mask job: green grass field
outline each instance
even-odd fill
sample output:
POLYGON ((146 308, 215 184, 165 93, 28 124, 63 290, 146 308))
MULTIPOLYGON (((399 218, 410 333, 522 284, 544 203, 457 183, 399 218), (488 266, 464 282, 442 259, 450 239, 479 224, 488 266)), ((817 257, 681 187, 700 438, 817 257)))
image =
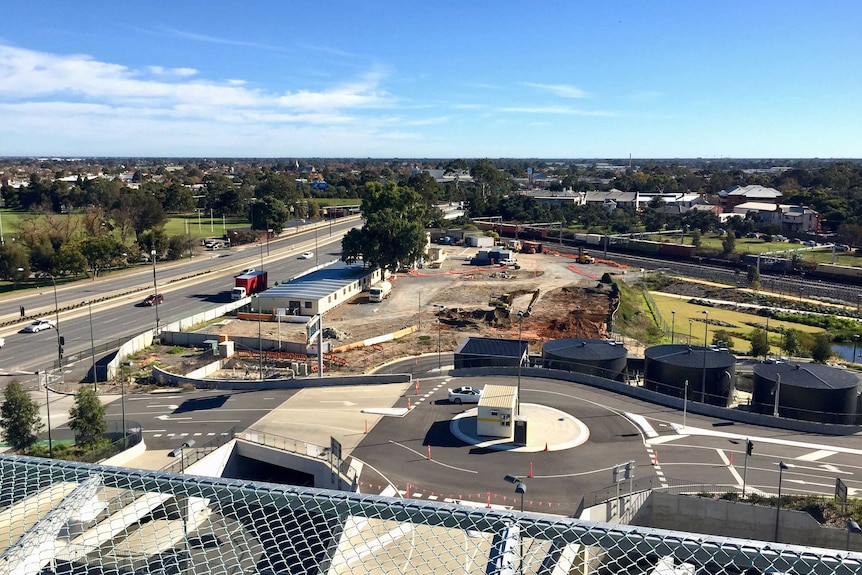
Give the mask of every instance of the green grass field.
MULTIPOLYGON (((689 331, 691 327, 691 344, 697 346, 704 345, 704 311, 708 311, 710 323, 707 335, 708 343, 712 343, 712 335, 718 328, 732 334, 738 334, 734 347, 737 351, 750 351, 750 344, 747 338, 755 328, 749 323, 765 327, 766 318, 758 315, 703 306, 689 303, 687 298, 679 298, 655 293, 651 293, 663 318, 669 325, 675 324, 675 343, 686 343, 689 339, 689 331), (717 320, 729 325, 724 326, 716 325, 717 320)), ((791 322, 771 320, 769 338, 772 353, 778 356, 780 343, 780 326, 802 332, 814 334, 822 332, 821 328, 791 322)))

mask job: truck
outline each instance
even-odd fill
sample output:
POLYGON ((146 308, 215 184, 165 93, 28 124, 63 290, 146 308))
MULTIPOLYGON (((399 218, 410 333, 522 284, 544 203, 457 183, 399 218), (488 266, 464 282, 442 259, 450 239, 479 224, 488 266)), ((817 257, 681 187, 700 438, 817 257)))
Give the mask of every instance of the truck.
POLYGON ((376 303, 382 301, 390 296, 392 289, 392 284, 388 281, 382 281, 369 288, 369 302, 376 303))
POLYGON ((591 256, 582 248, 578 248, 577 262, 583 264, 595 264, 595 258, 591 256))
POLYGON ((542 245, 540 242, 532 241, 522 241, 522 247, 521 252, 527 254, 531 254, 542 253, 542 245))
POLYGON ((252 295, 266 290, 268 286, 268 279, 266 271, 252 271, 235 276, 235 286, 231 292, 231 300, 236 301, 252 295))
POLYGON ((506 247, 510 250, 514 252, 520 252, 522 248, 522 241, 515 239, 509 239, 506 244, 506 247))

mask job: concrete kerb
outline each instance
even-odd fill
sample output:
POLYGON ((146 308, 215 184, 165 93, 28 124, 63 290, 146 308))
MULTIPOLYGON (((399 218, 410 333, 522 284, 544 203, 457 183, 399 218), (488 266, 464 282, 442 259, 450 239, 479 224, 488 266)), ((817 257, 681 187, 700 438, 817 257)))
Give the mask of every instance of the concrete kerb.
MULTIPOLYGON (((857 426, 812 422, 778 417, 688 401, 686 406, 688 412, 711 417, 762 426, 808 433, 820 433, 839 436, 851 435, 862 431, 862 426, 857 426)), ((610 380, 584 374, 543 368, 521 368, 521 377, 530 377, 559 380, 582 384, 621 394, 651 403, 681 410, 683 409, 683 399, 666 395, 640 387, 632 386, 610 380)), ((453 370, 449 373, 454 377, 517 376, 518 370, 514 367, 495 367, 491 368, 476 368, 453 370)))

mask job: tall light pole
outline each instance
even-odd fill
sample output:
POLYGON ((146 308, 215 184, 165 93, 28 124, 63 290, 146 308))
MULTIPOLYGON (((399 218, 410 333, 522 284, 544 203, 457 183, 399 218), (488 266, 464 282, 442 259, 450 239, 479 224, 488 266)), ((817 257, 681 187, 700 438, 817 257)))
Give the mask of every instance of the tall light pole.
POLYGON ((708 337, 708 310, 704 310, 705 318, 704 325, 705 323, 705 330, 703 352, 703 368, 702 375, 701 398, 701 402, 705 403, 706 370, 707 345, 708 337))
POLYGON ((859 338, 859 334, 854 334, 854 342, 853 355, 852 362, 856 364, 857 350, 857 346, 859 338))
POLYGON ((683 429, 687 428, 686 427, 687 405, 688 387, 689 389, 689 381, 686 379, 684 383, 684 401, 683 424, 683 429))
MULTIPOLYGON (((57 295, 57 290, 55 278, 52 274, 48 274, 51 279, 53 287, 53 293, 55 310, 55 329, 57 333, 58 359, 58 366, 62 368, 63 352, 63 345, 64 341, 60 334, 59 309, 57 295)), ((47 386, 47 376, 46 378, 46 388, 47 386)))
MULTIPOLYGON (((258 322, 258 344, 259 352, 258 356, 259 360, 259 379, 262 380, 263 378, 262 359, 262 335, 261 312, 259 300, 259 294, 254 294, 253 296, 257 310, 258 322)), ((320 350, 317 351, 320 353, 320 350)))
POLYGON ((675 337, 674 338, 675 330, 675 310, 671 310, 672 318, 672 324, 671 339, 671 343, 673 346, 675 337))
POLYGON ((438 348, 437 352, 438 358, 438 371, 442 370, 441 347, 441 329, 442 325, 440 321, 440 317, 439 315, 446 306, 439 304, 435 304, 433 306, 436 310, 436 316, 438 336, 438 348))
POLYGON ((157 285, 156 262, 157 257, 155 249, 151 249, 151 258, 153 266, 154 294, 155 322, 155 328, 154 337, 158 336, 160 322, 158 305, 159 307, 159 301, 157 285))
POLYGON ((776 384, 774 396, 773 417, 779 417, 779 402, 781 383, 781 378, 780 374, 776 374, 776 384))
POLYGON ((41 374, 45 374, 45 384, 44 384, 46 395, 46 404, 47 426, 48 436, 49 458, 53 458, 53 452, 52 433, 50 409, 50 403, 48 379, 48 371, 37 371, 37 377, 41 378, 41 374))
POLYGON ((781 492, 783 473, 784 470, 788 469, 788 467, 783 461, 779 461, 779 471, 778 494, 776 505, 777 510, 776 515, 775 531, 774 538, 775 542, 778 542, 779 538, 779 522, 780 518, 781 498, 781 492))
MULTIPOLYGON (((504 480, 515 485, 515 493, 520 495, 520 512, 523 513, 524 509, 524 496, 527 490, 526 483, 519 477, 507 474, 504 478, 504 480)), ((520 567, 519 573, 523 573, 523 538, 519 533, 520 551, 519 555, 520 567)))
POLYGON ((94 384, 94 391, 97 391, 97 387, 98 379, 96 369, 96 367, 94 337, 92 315, 92 303, 89 299, 82 303, 88 306, 89 323, 91 343, 91 349, 92 365, 94 384))
POLYGON ((689 324, 690 326, 688 340, 688 345, 691 346, 692 339, 692 335, 693 319, 689 318, 689 324))
POLYGON ((524 315, 523 310, 519 310, 518 313, 519 322, 518 343, 518 364, 517 387, 517 410, 516 414, 520 416, 521 397, 520 393, 521 389, 521 370, 523 361, 522 346, 522 323, 524 315))

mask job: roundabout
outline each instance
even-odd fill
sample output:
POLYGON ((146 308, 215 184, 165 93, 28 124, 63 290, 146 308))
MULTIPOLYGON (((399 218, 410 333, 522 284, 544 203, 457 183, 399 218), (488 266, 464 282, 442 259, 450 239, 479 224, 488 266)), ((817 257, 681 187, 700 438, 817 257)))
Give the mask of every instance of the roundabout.
POLYGON ((453 417, 449 426, 451 434, 466 444, 498 451, 509 451, 521 453, 530 453, 544 451, 558 451, 575 448, 585 443, 589 438, 590 432, 587 426, 571 414, 545 405, 526 403, 520 405, 522 416, 526 417, 528 424, 527 445, 517 444, 505 438, 489 439, 477 434, 477 421, 478 408, 470 409, 453 417))

